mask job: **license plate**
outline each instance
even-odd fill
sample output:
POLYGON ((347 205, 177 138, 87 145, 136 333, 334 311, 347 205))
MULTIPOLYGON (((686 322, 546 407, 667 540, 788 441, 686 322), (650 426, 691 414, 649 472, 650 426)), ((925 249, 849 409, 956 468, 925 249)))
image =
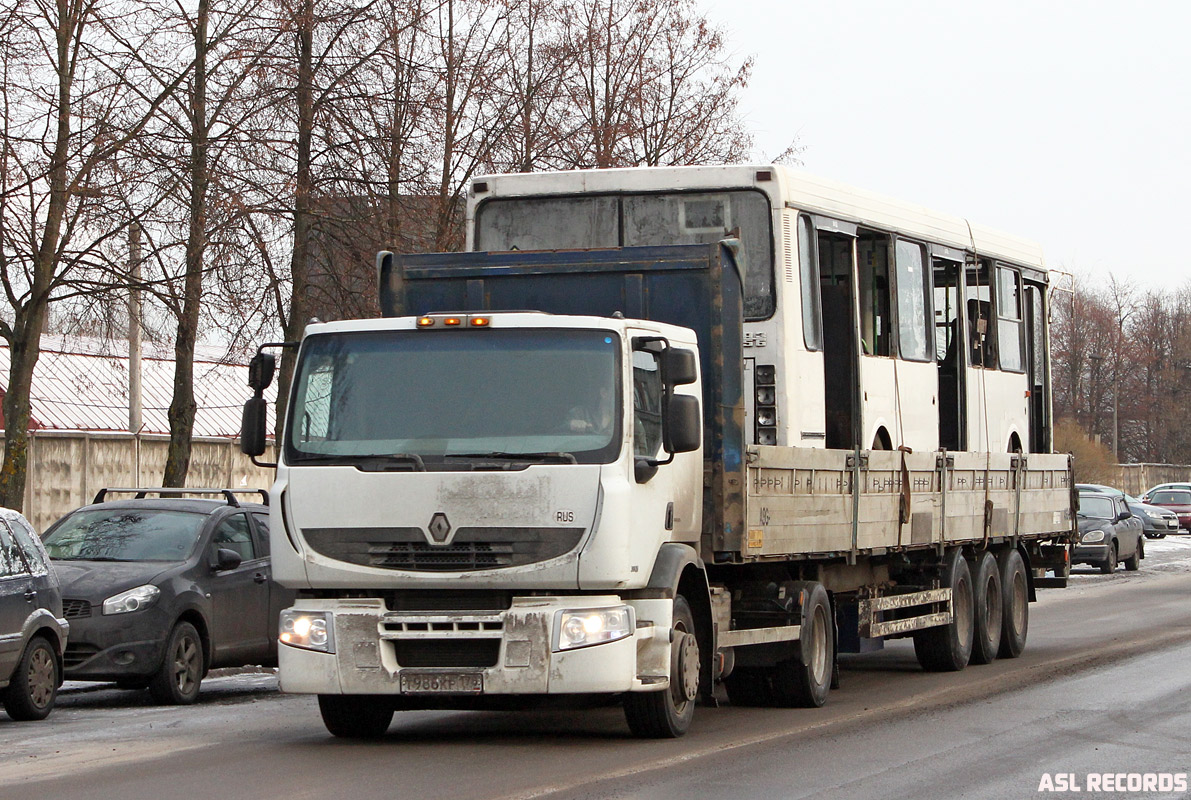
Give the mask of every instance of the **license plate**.
POLYGON ((473 673, 411 672, 403 671, 400 676, 400 689, 403 694, 479 694, 483 692, 483 674, 473 673))

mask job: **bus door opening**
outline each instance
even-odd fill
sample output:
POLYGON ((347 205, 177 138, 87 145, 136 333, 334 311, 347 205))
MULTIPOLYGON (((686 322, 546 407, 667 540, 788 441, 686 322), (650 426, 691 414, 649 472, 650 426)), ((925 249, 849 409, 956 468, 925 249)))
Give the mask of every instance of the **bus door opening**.
POLYGON ((966 450, 966 394, 964 389, 963 328, 960 276, 962 263, 935 256, 932 260, 934 287, 935 342, 938 367, 939 427, 939 447, 952 451, 966 450))
POLYGON ((830 449, 852 449, 857 446, 859 432, 857 342, 852 285, 854 250, 854 238, 849 235, 830 231, 818 230, 818 245, 823 333, 824 375, 826 422, 826 447, 830 449))

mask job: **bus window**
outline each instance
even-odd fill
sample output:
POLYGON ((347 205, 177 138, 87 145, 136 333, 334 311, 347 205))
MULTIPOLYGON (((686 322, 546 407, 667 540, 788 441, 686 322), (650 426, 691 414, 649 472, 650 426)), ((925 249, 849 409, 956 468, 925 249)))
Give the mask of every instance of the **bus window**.
POLYGON ((695 192, 668 194, 623 195, 622 200, 623 246, 713 243, 736 231, 741 240, 745 256, 743 267, 744 291, 744 313, 747 320, 759 320, 769 318, 774 312, 773 281, 773 254, 770 205, 766 195, 755 191, 733 191, 713 193, 695 192))
POLYGON ((967 268, 965 290, 968 333, 969 365, 996 369, 996 353, 993 329, 990 277, 990 263, 982 259, 979 268, 967 268))
POLYGON ((618 199, 614 196, 496 199, 486 202, 482 207, 481 223, 477 228, 476 247, 491 251, 524 250, 579 249, 619 246, 618 199))
POLYGON ((959 285, 962 266, 959 261, 935 257, 932 262, 936 335, 936 353, 938 367, 940 446, 948 450, 963 450, 966 442, 966 414, 964 385, 965 371, 960 354, 962 350, 959 285))
POLYGON ((1021 323, 1022 317, 1020 278, 1016 270, 998 265, 997 270, 997 321, 998 349, 1000 357, 1000 366, 1004 371, 1023 372, 1021 323))
POLYGON ((928 361, 933 358, 928 343, 933 326, 928 326, 928 294, 929 289, 924 262, 924 249, 922 245, 899 239, 896 243, 895 254, 896 282, 898 309, 898 327, 899 353, 902 358, 919 361, 928 361))
POLYGON ((892 355, 892 330, 889 270, 889 252, 890 238, 886 235, 864 230, 858 235, 857 246, 860 310, 860 331, 863 354, 886 356, 892 355))
POLYGON ((798 225, 798 250, 801 288, 801 303, 804 341, 808 350, 822 350, 822 336, 819 271, 816 250, 816 234, 811 219, 805 215, 800 215, 798 225))

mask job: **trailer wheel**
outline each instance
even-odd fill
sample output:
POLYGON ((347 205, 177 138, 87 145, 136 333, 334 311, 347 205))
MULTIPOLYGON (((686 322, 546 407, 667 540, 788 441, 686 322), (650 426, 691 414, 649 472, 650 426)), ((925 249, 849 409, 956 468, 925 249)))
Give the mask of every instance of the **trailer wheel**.
POLYGON ((920 664, 925 670, 935 672, 960 671, 968 664, 972 650, 974 624, 972 581, 967 562, 958 547, 949 552, 941 575, 943 584, 951 589, 953 619, 949 624, 930 628, 915 633, 913 637, 915 653, 920 664))
POLYGON ((972 565, 974 596, 974 628, 971 664, 990 664, 998 655, 1002 634, 1004 606, 1000 572, 996 559, 991 552, 985 551, 977 557, 972 565))
POLYGON ((834 662, 834 629, 829 598, 822 584, 814 583, 806 586, 807 599, 802 611, 802 628, 799 641, 801 655, 778 663, 773 669, 772 684, 775 705, 782 707, 821 707, 826 701, 831 686, 834 662))
POLYGON ((364 739, 381 737, 387 730, 392 720, 394 709, 381 698, 362 695, 318 695, 319 710, 326 728, 334 736, 344 738, 364 739))
POLYGON ((1015 548, 1002 553, 998 558, 1000 570, 1003 599, 1003 621, 999 657, 1004 658, 1017 658, 1024 650, 1028 633, 1029 599, 1029 592, 1025 565, 1021 555, 1015 548))
POLYGON ((692 720, 699 688, 701 664, 693 614, 688 601, 681 595, 677 595, 674 603, 672 627, 674 632, 671 648, 670 686, 667 690, 647 692, 633 692, 625 694, 623 703, 626 720, 633 735, 642 738, 676 738, 686 733, 692 720))

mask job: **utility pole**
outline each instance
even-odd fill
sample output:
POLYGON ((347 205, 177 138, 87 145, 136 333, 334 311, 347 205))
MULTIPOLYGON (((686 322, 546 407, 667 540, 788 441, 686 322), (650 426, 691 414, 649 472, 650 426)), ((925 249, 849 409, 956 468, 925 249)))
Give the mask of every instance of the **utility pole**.
POLYGON ((141 292, 139 286, 141 279, 141 228, 138 222, 132 222, 129 231, 130 266, 129 322, 128 327, 129 367, 129 431, 134 434, 140 433, 142 425, 142 387, 141 292))

